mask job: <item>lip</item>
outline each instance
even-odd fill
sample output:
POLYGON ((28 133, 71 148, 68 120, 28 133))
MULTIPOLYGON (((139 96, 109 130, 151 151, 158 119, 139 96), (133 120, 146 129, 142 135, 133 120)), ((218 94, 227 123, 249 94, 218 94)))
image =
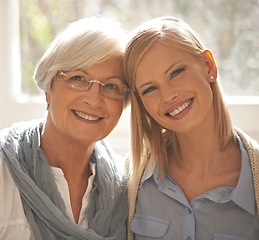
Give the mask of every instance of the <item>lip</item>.
POLYGON ((193 104, 194 98, 189 98, 176 103, 172 106, 166 111, 165 115, 171 118, 176 120, 181 118, 190 111, 193 104))
POLYGON ((95 114, 87 113, 83 111, 72 109, 74 110, 71 110, 73 114, 76 118, 80 120, 94 123, 98 122, 104 118, 99 116, 98 116, 95 114))

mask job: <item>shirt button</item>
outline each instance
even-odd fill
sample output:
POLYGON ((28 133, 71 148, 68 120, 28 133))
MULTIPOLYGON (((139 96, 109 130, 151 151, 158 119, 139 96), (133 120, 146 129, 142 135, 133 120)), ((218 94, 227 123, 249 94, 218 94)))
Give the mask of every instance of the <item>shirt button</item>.
POLYGON ((191 240, 193 239, 189 236, 185 239, 187 240, 191 240))
MULTIPOLYGON (((192 214, 192 211, 189 207, 188 212, 188 214, 192 214)), ((189 239, 188 238, 188 240, 189 240, 189 239)))

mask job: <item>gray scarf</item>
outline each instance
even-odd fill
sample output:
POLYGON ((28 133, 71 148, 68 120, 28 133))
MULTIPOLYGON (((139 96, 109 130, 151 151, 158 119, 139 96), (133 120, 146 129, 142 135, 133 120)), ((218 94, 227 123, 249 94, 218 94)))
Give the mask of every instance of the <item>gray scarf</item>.
POLYGON ((115 154, 107 147, 104 141, 97 142, 93 153, 90 160, 96 162, 96 174, 90 196, 90 201, 86 212, 89 228, 85 230, 69 220, 66 216, 66 210, 64 202, 59 193, 52 174, 50 166, 40 147, 40 132, 44 123, 37 121, 32 121, 23 123, 16 124, 11 128, 0 131, 0 153, 8 165, 11 174, 20 192, 22 202, 25 214, 29 222, 37 240, 53 240, 60 239, 79 240, 83 239, 92 240, 102 240, 100 239, 115 240, 119 239, 125 234, 125 223, 127 215, 127 202, 123 177, 119 173, 114 163, 115 154))

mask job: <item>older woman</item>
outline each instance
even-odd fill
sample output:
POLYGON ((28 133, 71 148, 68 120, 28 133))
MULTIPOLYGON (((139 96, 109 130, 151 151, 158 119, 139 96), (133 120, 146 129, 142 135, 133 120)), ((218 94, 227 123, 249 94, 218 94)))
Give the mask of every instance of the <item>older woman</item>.
POLYGON ((115 127, 128 100, 128 88, 125 82, 121 64, 123 48, 124 33, 116 23, 100 18, 93 17, 75 22, 68 26, 52 43, 37 65, 34 78, 40 88, 45 92, 48 109, 46 119, 14 124, 11 128, 4 129, 0 133, 0 204, 1 208, 0 221, 0 239, 35 239, 39 240, 64 239, 121 239, 125 233, 125 222, 127 215, 127 207, 123 177, 117 167, 118 157, 103 140, 115 127))
POLYGON ((219 81, 217 67, 211 52, 203 46, 192 29, 183 21, 170 17, 163 17, 148 21, 142 25, 135 31, 126 48, 124 59, 125 75, 132 90, 132 147, 133 175, 130 182, 129 200, 130 204, 129 217, 130 228, 128 239, 142 240, 147 239, 193 240, 198 239, 247 239, 254 240, 259 239, 259 220, 258 216, 259 200, 259 148, 258 144, 241 131, 232 126, 219 86, 219 81))

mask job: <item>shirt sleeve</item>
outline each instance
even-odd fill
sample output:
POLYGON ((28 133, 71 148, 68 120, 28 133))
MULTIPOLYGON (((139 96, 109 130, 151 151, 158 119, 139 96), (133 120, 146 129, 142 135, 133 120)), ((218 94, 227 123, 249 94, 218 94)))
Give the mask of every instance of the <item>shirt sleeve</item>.
POLYGON ((28 240, 35 240, 35 238, 26 217, 24 213, 19 191, 11 175, 7 164, 0 155, 0 207, 1 211, 0 218, 0 239, 10 240, 15 239, 19 236, 19 239, 28 240))

